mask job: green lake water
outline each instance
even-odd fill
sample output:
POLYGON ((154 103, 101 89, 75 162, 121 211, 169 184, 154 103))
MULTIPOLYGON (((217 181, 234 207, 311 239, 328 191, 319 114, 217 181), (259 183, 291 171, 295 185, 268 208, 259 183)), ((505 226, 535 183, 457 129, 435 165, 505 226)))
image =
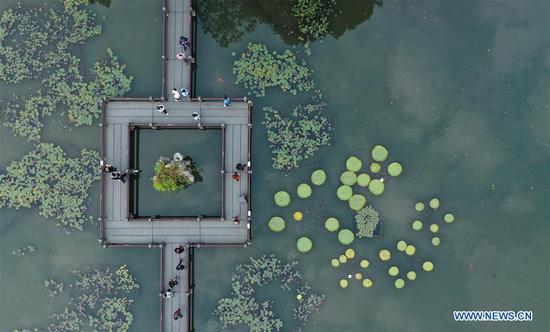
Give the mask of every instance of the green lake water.
MULTIPOLYGON (((237 265, 259 255, 273 253, 285 260, 294 260, 315 292, 326 294, 326 303, 302 331, 384 331, 407 330, 432 331, 550 331, 550 286, 549 233, 550 205, 550 42, 547 31, 550 21, 550 3, 541 1, 384 1, 383 5, 365 8, 363 1, 342 1, 343 14, 335 26, 335 36, 312 44, 312 56, 304 56, 327 103, 326 112, 334 127, 332 144, 288 174, 273 170, 262 121, 262 107, 270 105, 287 114, 297 104, 307 102, 309 95, 290 96, 271 89, 264 98, 254 98, 253 149, 253 245, 248 249, 196 249, 195 330, 218 332, 221 328, 212 313, 219 298, 230 294, 231 275, 237 265), (389 159, 403 163, 403 175, 387 181, 384 195, 367 199, 381 214, 383 236, 372 239, 357 239, 352 245, 358 256, 336 270, 329 263, 346 249, 322 226, 327 216, 338 216, 343 226, 354 229, 353 212, 334 195, 347 157, 354 154, 369 162, 370 148, 380 142, 390 150, 389 159), (415 233, 409 228, 412 219, 440 220, 442 215, 416 214, 413 203, 439 197, 442 211, 453 211, 456 221, 440 228, 441 246, 433 249, 428 232, 415 233), (534 321, 519 323, 457 323, 452 320, 452 310, 534 310, 534 321), (282 188, 293 194, 297 185, 308 180, 312 169, 325 168, 329 180, 307 200, 294 199, 289 208, 276 208, 271 195, 282 188), (419 277, 399 291, 376 256, 380 248, 393 249, 392 264, 415 267, 419 277), (433 260, 436 269, 429 274, 420 272, 419 264, 396 254, 395 242, 404 239, 417 245, 416 258, 433 260), (361 272, 375 281, 375 287, 366 289, 353 279, 345 290, 338 287, 338 280, 358 271, 359 258, 369 258, 372 266, 361 272), (267 219, 279 214, 288 221, 284 232, 277 234, 268 231, 267 219), (313 251, 301 255, 294 249, 296 240, 304 234, 313 239, 313 251), (305 212, 301 223, 291 221, 293 211, 305 212)), ((98 224, 91 225, 83 232, 67 236, 33 210, 0 210, 0 331, 46 325, 49 314, 64 309, 67 298, 63 296, 50 300, 42 288, 43 279, 52 277, 64 281, 70 277, 70 270, 93 264, 128 265, 142 285, 135 299, 133 331, 156 331, 159 322, 158 279, 159 253, 157 249, 104 249, 97 246, 98 224), (31 243, 38 250, 26 257, 15 257, 10 252, 31 243)), ((104 48, 111 47, 135 78, 129 96, 160 95, 161 14, 159 1, 114 1, 110 9, 94 6, 105 31, 79 51, 86 67, 104 54, 104 48)), ((197 96, 245 95, 245 91, 234 83, 232 53, 241 54, 248 42, 260 42, 280 51, 297 42, 285 29, 287 1, 243 1, 227 10, 227 20, 215 28, 218 32, 230 30, 257 17, 259 22, 250 32, 234 33, 235 41, 223 47, 199 26, 197 96)), ((66 130, 63 116, 48 118, 42 139, 59 144, 72 155, 82 148, 99 148, 99 128, 95 126, 66 130)), ((0 126, 0 165, 2 169, 31 150, 32 145, 0 126)), ((257 293, 260 299, 273 299, 275 312, 285 323, 284 331, 298 329, 289 313, 295 297, 270 285, 257 293)), ((15 87, 0 85, 0 96, 36 88, 31 83, 15 87)), ((92 215, 97 216, 98 185, 90 191, 92 215)), ((227 4, 211 0, 214 9, 227 4)), ((1 10, 14 2, 1 1, 1 10)), ((247 331, 243 325, 230 330, 247 331)))

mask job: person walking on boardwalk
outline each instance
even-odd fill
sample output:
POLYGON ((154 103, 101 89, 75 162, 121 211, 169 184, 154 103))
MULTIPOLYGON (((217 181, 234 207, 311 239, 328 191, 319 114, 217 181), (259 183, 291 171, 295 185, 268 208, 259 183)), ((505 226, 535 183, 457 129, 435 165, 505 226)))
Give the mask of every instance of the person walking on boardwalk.
POLYGON ((238 216, 234 216, 236 217, 233 217, 233 222, 236 226, 237 225, 240 223, 240 220, 238 216))
POLYGON ((172 91, 173 96, 175 101, 180 101, 181 97, 181 95, 175 87, 172 91))
POLYGON ((184 60, 185 58, 185 53, 183 52, 178 52, 176 56, 178 60, 184 60))
POLYGON ((180 259, 180 260, 177 266, 176 265, 176 270, 179 271, 184 270, 185 268, 185 266, 183 262, 183 259, 180 259))
POLYGON ((236 166, 236 168, 237 170, 242 172, 243 171, 244 171, 246 166, 244 166, 246 165, 242 163, 238 163, 236 166))
POLYGON ((170 279, 168 283, 168 284, 170 288, 171 289, 178 285, 177 276, 175 277, 170 279))
POLYGON ((180 245, 174 249, 174 252, 178 254, 182 254, 185 250, 184 246, 180 245))
POLYGON ((182 87, 180 91, 182 96, 186 98, 190 97, 189 96, 189 91, 187 89, 183 88, 182 87))
POLYGON ((232 103, 231 98, 226 95, 224 95, 224 98, 223 103, 225 108, 228 108, 231 104, 232 103))
POLYGON ((108 173, 116 172, 117 168, 110 164, 105 164, 103 168, 103 172, 108 173))
POLYGON ((169 114, 166 109, 165 105, 161 104, 160 104, 155 107, 156 111, 165 115, 169 115, 169 114))
POLYGON ((165 290, 164 290, 159 294, 164 298, 172 298, 174 295, 174 293, 170 287, 169 289, 165 290))
POLYGON ((182 46, 184 51, 188 49, 187 48, 191 47, 191 45, 188 38, 184 36, 180 36, 179 40, 179 44, 182 46))
POLYGON ((174 312, 173 317, 174 320, 178 320, 178 319, 183 317, 183 313, 182 315, 180 308, 179 308, 174 312))
POLYGON ((232 179, 238 182, 240 179, 240 174, 239 174, 236 172, 234 172, 233 176, 232 174, 232 179))
POLYGON ((116 172, 112 172, 111 175, 111 179, 116 180, 118 180, 122 182, 123 183, 125 183, 125 179, 127 175, 127 172, 121 173, 123 172, 118 171, 116 172))

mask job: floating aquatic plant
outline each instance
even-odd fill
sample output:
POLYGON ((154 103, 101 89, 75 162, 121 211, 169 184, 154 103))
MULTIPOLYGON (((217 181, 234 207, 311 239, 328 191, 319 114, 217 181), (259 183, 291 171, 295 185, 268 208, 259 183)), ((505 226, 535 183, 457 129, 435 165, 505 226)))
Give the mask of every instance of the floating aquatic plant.
POLYGON ((330 217, 326 219, 325 224, 325 228, 330 232, 334 232, 338 230, 340 224, 338 219, 334 217, 330 217))
POLYGON ((334 13, 334 7, 336 4, 336 0, 296 0, 292 9, 292 15, 296 20, 298 24, 298 30, 303 35, 302 39, 308 42, 313 40, 322 38, 329 33, 329 19, 334 13))
POLYGON ((322 106, 318 104, 309 104, 305 105, 298 105, 292 112, 290 116, 281 115, 278 111, 270 107, 264 107, 265 117, 264 124, 267 130, 267 138, 272 151, 273 168, 280 170, 289 170, 299 166, 299 162, 310 157, 323 146, 330 144, 331 137, 330 135, 331 127, 327 119, 321 115, 322 106))
POLYGON ((301 221, 303 218, 303 213, 299 211, 297 211, 293 213, 293 219, 296 221, 301 221))
POLYGON ((354 194, 349 200, 348 202, 349 206, 352 210, 357 211, 361 210, 365 205, 367 201, 366 200, 365 196, 360 194, 354 194))
POLYGON ((393 162, 389 164, 387 168, 388 172, 392 177, 396 177, 400 175, 402 173, 403 169, 402 165, 400 163, 396 162, 393 162))
POLYGON ((170 159, 162 156, 155 164, 154 168, 153 185, 154 189, 161 192, 177 192, 188 188, 197 182, 203 181, 200 172, 200 167, 191 157, 187 156, 182 159, 178 158, 170 159))
POLYGON ((380 145, 376 145, 371 151, 372 159, 378 162, 382 162, 385 161, 388 155, 388 151, 384 146, 380 145))
POLYGON ((446 213, 444 216, 444 221, 447 223, 452 223, 454 220, 454 215, 450 213, 446 213))
POLYGON ((346 185, 341 185, 337 190, 337 196, 340 200, 347 201, 352 197, 353 193, 353 191, 351 187, 346 185))
POLYGON ((339 231, 338 235, 338 239, 342 245, 350 245, 354 240, 354 233, 348 229, 343 229, 339 231))
POLYGON ((405 281, 401 278, 399 278, 395 280, 394 285, 396 289, 400 289, 404 287, 405 285, 405 281))
POLYGON ((374 231, 377 227, 379 223, 379 213, 370 205, 366 207, 359 210, 356 215, 355 218, 357 230, 356 234, 359 238, 368 237, 373 237, 374 231))
POLYGON ((354 172, 350 171, 346 171, 342 173, 340 177, 340 182, 341 180, 342 184, 349 186, 353 186, 356 182, 357 180, 357 176, 354 172))
POLYGON ((274 194, 274 201, 277 206, 281 207, 285 207, 289 205, 291 201, 290 195, 285 191, 279 191, 274 194))
POLYGON ((60 294, 63 293, 64 287, 63 283, 60 282, 54 279, 50 278, 51 279, 45 279, 44 282, 44 289, 46 293, 47 293, 49 297, 55 297, 60 294))
POLYGON ((411 281, 416 279, 416 272, 414 271, 408 271, 406 275, 407 277, 407 279, 411 280, 411 281))
POLYGON ((268 225, 269 229, 274 232, 281 232, 285 227, 285 223, 284 219, 278 216, 274 216, 269 220, 268 225))
POLYGON ((256 259, 250 257, 250 263, 239 265, 232 277, 232 291, 229 297, 220 298, 218 305, 214 312, 224 327, 235 326, 241 324, 247 325, 250 331, 279 331, 283 326, 283 321, 276 317, 272 309, 272 301, 268 300, 258 303, 255 296, 256 288, 262 287, 275 280, 279 282, 282 289, 301 295, 293 309, 293 318, 302 324, 306 323, 311 315, 319 310, 320 306, 324 303, 324 296, 313 293, 308 285, 302 279, 300 272, 295 269, 296 262, 290 263, 284 263, 273 255, 268 256, 264 255, 256 259))
POLYGON ((13 251, 12 252, 13 255, 17 257, 19 257, 27 255, 35 251, 36 250, 34 246, 30 245, 26 245, 26 246, 19 248, 13 251))
POLYGON ((434 264, 433 263, 429 261, 425 261, 422 266, 423 270, 427 272, 431 272, 434 268, 434 264))
POLYGON ((296 246, 298 251, 302 253, 306 253, 312 250, 312 241, 307 237, 303 236, 303 237, 298 238, 296 246))
POLYGON ((379 251, 379 256, 380 260, 384 261, 388 261, 391 257, 391 253, 390 251, 386 249, 383 249, 379 251))
POLYGON ((366 173, 361 173, 357 178, 357 184, 361 187, 368 187, 369 183, 370 183, 371 179, 370 175, 366 173))
POLYGON ((418 220, 414 220, 412 224, 412 229, 416 231, 420 231, 423 227, 423 225, 422 221, 418 220))
POLYGON ((370 278, 365 278, 364 280, 363 278, 362 285, 366 288, 370 288, 372 287, 374 283, 373 282, 370 278))
POLYGON ((241 54, 240 58, 234 61, 233 73, 236 77, 235 82, 238 84, 243 84, 245 88, 258 97, 264 96, 267 88, 274 87, 278 87, 284 92, 289 92, 294 95, 299 91, 308 91, 312 89, 314 85, 310 77, 310 71, 303 60, 300 63, 295 54, 290 50, 286 50, 281 53, 274 51, 270 51, 265 45, 256 43, 249 43, 245 52, 241 54))
POLYGON ((378 196, 382 194, 384 192, 385 188, 384 182, 379 179, 374 179, 370 181, 368 188, 370 192, 374 195, 378 196))
POLYGON ((353 172, 357 172, 361 169, 362 165, 362 162, 358 157, 354 156, 350 156, 346 161, 346 166, 347 170, 353 172))
POLYGON ((326 179, 326 174, 324 170, 318 169, 320 170, 315 170, 311 175, 311 181, 314 185, 319 186, 323 185, 325 183, 326 179))
POLYGON ((6 206, 14 208, 30 208, 37 204, 39 214, 47 218, 53 217, 57 219, 58 225, 68 231, 73 230, 82 230, 86 219, 85 215, 86 209, 85 201, 87 197, 87 193, 93 182, 99 179, 99 156, 96 151, 82 150, 79 157, 68 158, 65 153, 60 147, 50 143, 40 143, 31 151, 20 160, 11 162, 6 173, 0 175, 0 208, 6 206))
POLYGON ((301 183, 297 188, 297 196, 303 199, 308 198, 310 197, 312 193, 312 189, 311 186, 306 183, 301 183))
POLYGON ((433 237, 431 241, 432 245, 437 247, 438 246, 440 245, 440 238, 436 236, 434 237, 433 237))

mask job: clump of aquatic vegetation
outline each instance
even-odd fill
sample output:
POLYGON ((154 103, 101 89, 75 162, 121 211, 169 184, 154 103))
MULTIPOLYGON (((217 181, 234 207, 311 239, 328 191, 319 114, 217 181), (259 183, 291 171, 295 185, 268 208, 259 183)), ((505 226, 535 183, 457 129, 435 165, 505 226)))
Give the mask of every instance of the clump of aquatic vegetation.
POLYGON ((0 60, 0 81, 6 83, 18 83, 24 80, 33 79, 54 69, 63 67, 68 64, 69 58, 66 56, 72 46, 84 44, 86 40, 101 34, 101 26, 96 24, 94 15, 84 6, 88 2, 84 0, 64 0, 63 5, 63 10, 49 9, 38 7, 23 10, 20 4, 3 11, 0 21, 0 60))
POLYGON ((98 165, 99 157, 98 152, 84 149, 80 152, 80 156, 72 158, 68 157, 61 147, 50 143, 41 143, 36 145, 34 149, 17 161, 13 161, 8 165, 6 174, 0 174, 0 208, 6 206, 14 208, 30 208, 38 204, 39 214, 47 218, 55 218, 59 226, 68 231, 75 230, 82 230, 86 219, 85 214, 87 193, 93 182, 99 179, 99 169, 98 165))
POLYGON ((296 95, 298 91, 308 91, 314 88, 314 84, 310 77, 311 73, 304 61, 299 62, 295 54, 291 50, 286 50, 281 53, 274 51, 270 51, 265 45, 257 43, 249 43, 245 52, 241 54, 240 58, 234 61, 233 73, 236 77, 236 83, 241 84, 250 92, 259 97, 264 96, 267 88, 274 87, 278 87, 284 92, 289 92, 293 95, 296 95))
POLYGON ((214 313, 225 327, 244 324, 252 331, 280 331, 284 325, 282 320, 276 317, 272 309, 272 301, 268 300, 258 303, 255 296, 256 288, 264 286, 273 281, 277 281, 282 289, 293 294, 296 298, 293 309, 293 318, 303 324, 307 322, 312 314, 318 311, 324 302, 324 295, 314 294, 307 283, 303 281, 302 276, 299 271, 295 268, 296 262, 284 263, 273 255, 264 255, 258 258, 250 258, 250 263, 239 265, 232 277, 232 291, 230 296, 220 299, 214 313))
POLYGON ((267 130, 267 138, 273 153, 273 168, 280 170, 289 170, 299 166, 299 162, 310 157, 323 146, 330 145, 331 135, 331 126, 328 120, 323 116, 321 112, 323 108, 322 104, 309 104, 305 105, 298 105, 292 112, 290 116, 283 115, 278 111, 271 107, 264 107, 265 119, 263 122, 267 130))
POLYGON ((39 141, 43 117, 51 115, 60 107, 64 108, 70 122, 76 125, 91 125, 94 118, 97 118, 100 111, 97 104, 100 99, 107 97, 121 96, 130 90, 132 78, 124 73, 126 66, 119 63, 111 49, 107 49, 108 58, 94 64, 88 77, 82 74, 79 67, 80 59, 71 53, 71 45, 82 45, 90 38, 101 34, 101 26, 95 24, 95 16, 86 8, 87 0, 68 0, 63 2, 63 9, 59 10, 36 7, 25 11, 18 5, 3 12, 0 23, 0 57, 2 61, 0 67, 0 81, 7 83, 19 83, 25 80, 40 78, 43 88, 39 88, 34 96, 21 96, 15 95, 0 104, 3 110, 4 125, 12 129, 14 133, 34 141, 39 141))
POLYGON ((296 0, 294 5, 292 8, 292 15, 295 19, 300 33, 299 39, 306 42, 305 47, 308 54, 312 53, 309 47, 310 41, 322 38, 329 33, 329 17, 334 14, 334 8, 336 4, 336 0, 296 0))
POLYGON ((202 181, 202 178, 199 172, 200 168, 196 162, 191 157, 185 156, 187 157, 170 159, 162 156, 155 164, 154 169, 153 186, 155 190, 162 192, 177 192, 181 190, 186 189, 193 185, 194 183, 202 181))
POLYGON ((359 238, 366 237, 373 237, 374 231, 377 227, 379 223, 379 213, 370 205, 358 211, 355 217, 356 224, 357 228, 357 232, 356 234, 359 238))
POLYGON ((97 267, 91 267, 84 271, 73 271, 76 281, 70 285, 71 298, 69 302, 69 306, 62 311, 51 316, 53 320, 48 327, 48 331, 80 331, 85 330, 108 331, 129 331, 133 320, 131 309, 133 301, 125 297, 131 292, 136 290, 140 287, 125 264, 113 273, 109 268, 97 267))
POLYGON ((64 284, 52 278, 48 279, 44 279, 44 289, 46 293, 47 293, 49 297, 55 297, 60 294, 63 293, 64 288, 64 284))
POLYGON ((31 245, 26 245, 26 246, 19 248, 13 251, 12 252, 13 255, 17 257, 25 256, 35 251, 36 251, 35 247, 31 245))

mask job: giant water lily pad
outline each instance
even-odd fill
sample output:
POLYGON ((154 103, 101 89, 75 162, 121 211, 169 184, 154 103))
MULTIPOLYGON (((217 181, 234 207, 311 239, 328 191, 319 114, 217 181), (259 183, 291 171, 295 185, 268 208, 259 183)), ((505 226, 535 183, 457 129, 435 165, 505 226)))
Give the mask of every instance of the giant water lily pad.
POLYGON ((357 176, 354 172, 350 171, 346 171, 341 174, 340 179, 341 183, 348 186, 351 186, 355 184, 357 180, 357 176))
POLYGON ((368 187, 370 192, 374 195, 380 195, 384 192, 385 188, 384 183, 379 179, 375 179, 371 180, 368 187))
POLYGON ((423 225, 422 221, 418 220, 414 220, 412 224, 412 229, 416 231, 420 231, 423 227, 423 225))
POLYGON ((427 272, 431 272, 434 268, 434 264, 433 263, 429 261, 425 261, 422 266, 423 270, 427 272))
POLYGON ((415 205, 415 210, 419 212, 423 211, 425 207, 424 203, 422 202, 417 202, 415 205))
POLYGON ((353 191, 351 187, 346 185, 341 185, 337 190, 337 197, 341 200, 345 201, 349 200, 352 196, 353 195, 353 191))
POLYGON ((310 197, 312 193, 312 189, 311 186, 306 183, 301 183, 297 188, 297 193, 298 197, 305 199, 310 197))
POLYGON ((407 246, 407 245, 406 241, 402 240, 401 240, 397 242, 397 249, 400 251, 405 251, 405 250, 407 246))
POLYGON ((319 186, 323 185, 325 183, 326 179, 326 174, 324 170, 318 169, 319 170, 315 170, 311 175, 311 181, 314 185, 319 186))
POLYGON ((367 278, 363 279, 362 283, 365 288, 369 288, 373 286, 373 282, 370 278, 367 278))
POLYGON ((437 237, 433 237, 431 241, 433 246, 439 246, 440 244, 440 238, 436 236, 437 237))
POLYGON ((350 245, 354 240, 354 234, 351 230, 347 229, 342 229, 338 234, 338 240, 344 245, 350 245))
POLYGON ((397 278, 399 279, 396 279, 394 284, 395 288, 400 289, 404 287, 405 285, 405 281, 401 278, 397 278))
POLYGON ((429 205, 432 209, 436 210, 440 205, 440 203, 439 199, 435 198, 433 198, 429 201, 429 205))
POLYGON ((357 184, 362 187, 367 187, 371 179, 370 175, 366 173, 361 173, 357 178, 357 184))
POLYGON ((355 257, 355 253, 354 249, 350 248, 349 248, 347 249, 346 249, 345 253, 344 253, 347 258, 349 259, 353 259, 355 257))
POLYGON ((312 248, 312 242, 309 238, 304 236, 299 238, 296 245, 298 251, 302 253, 306 253, 310 251, 312 248))
POLYGON ((334 232, 338 230, 339 228, 339 221, 338 219, 333 217, 330 217, 326 219, 325 224, 325 228, 330 232, 334 232))
POLYGON ((391 266, 388 270, 388 274, 391 276, 397 276, 399 273, 399 268, 396 266, 391 266))
POLYGON ((389 164, 387 169, 389 174, 393 177, 395 177, 399 176, 402 172, 403 169, 401 164, 397 162, 393 162, 389 164))
POLYGON ((415 280, 416 278, 416 272, 411 270, 412 271, 407 272, 407 279, 411 280, 415 280))
POLYGON ((372 150, 371 154, 374 161, 381 162, 385 161, 388 155, 388 151, 384 146, 380 145, 376 145, 372 150))
POLYGON ((405 252, 408 256, 412 256, 414 255, 416 251, 416 247, 413 245, 407 245, 406 250, 405 248, 405 252))
POLYGON ((285 229, 285 227, 286 223, 285 223, 284 219, 278 216, 274 216, 276 217, 273 217, 269 220, 268 225, 269 229, 274 232, 280 232, 285 229))
POLYGON ((346 162, 346 167, 349 171, 354 172, 356 172, 360 170, 362 166, 362 162, 359 158, 355 156, 352 156, 348 158, 346 162))
POLYGON ((374 162, 372 163, 371 163, 370 167, 370 171, 373 173, 378 173, 381 169, 381 165, 378 163, 374 162))
POLYGON ((379 251, 379 256, 380 260, 384 261, 388 261, 391 257, 391 253, 390 251, 386 249, 383 249, 379 251))
POLYGON ((359 211, 360 210, 365 206, 367 201, 365 197, 366 196, 364 196, 360 194, 354 194, 350 199, 348 202, 351 209, 355 211, 359 211))
POLYGON ((454 215, 450 213, 446 213, 444 216, 444 221, 447 223, 452 223, 454 220, 454 215))
POLYGON ((277 206, 281 207, 285 207, 289 205, 291 201, 290 195, 285 191, 278 191, 274 196, 274 201, 277 206))

